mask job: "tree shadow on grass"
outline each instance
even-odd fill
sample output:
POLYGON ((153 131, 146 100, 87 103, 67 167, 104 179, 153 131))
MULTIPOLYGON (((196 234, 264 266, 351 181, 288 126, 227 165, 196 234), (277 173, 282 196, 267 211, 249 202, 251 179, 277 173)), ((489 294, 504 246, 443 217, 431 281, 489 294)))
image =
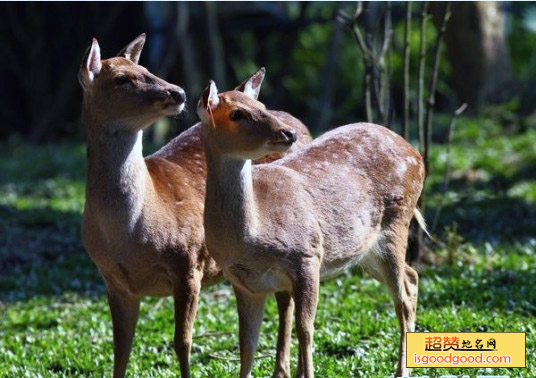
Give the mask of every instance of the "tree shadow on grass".
MULTIPOLYGON (((536 281, 536 269, 524 270, 501 269, 493 270, 477 270, 460 267, 442 267, 436 269, 436 275, 442 278, 439 282, 434 284, 436 289, 421 290, 419 300, 427 308, 443 308, 453 306, 460 308, 468 308, 479 311, 486 310, 491 311, 495 310, 532 317, 536 316, 536 296, 533 286, 536 281)), ((424 271, 420 276, 425 279, 428 272, 424 271)))
POLYGON ((38 263, 57 260, 61 256, 65 257, 77 253, 84 252, 80 237, 81 215, 75 211, 60 211, 53 209, 49 206, 35 207, 23 210, 10 206, 0 206, 0 273, 5 273, 15 266, 30 263, 38 263))
MULTIPOLYGON (((531 186, 536 178, 536 156, 529 154, 523 156, 523 160, 516 163, 500 164, 498 158, 485 160, 485 154, 480 157, 484 160, 473 169, 457 172, 459 177, 452 177, 449 186, 449 194, 455 193, 458 199, 454 202, 446 205, 442 210, 438 230, 457 222, 459 233, 475 243, 480 243, 486 241, 509 241, 536 237, 536 204, 523 198, 522 194, 513 198, 511 190, 517 186, 526 184, 531 186)), ((442 178, 427 188, 427 192, 436 196, 442 196, 444 182, 442 178)), ((427 219, 431 221, 435 215, 435 209, 431 208, 427 214, 427 219)))
MULTIPOLYGON (((455 203, 449 204, 444 207, 441 214, 440 227, 457 223, 458 232, 468 240, 476 244, 487 242, 495 243, 502 242, 522 242, 536 238, 536 204, 519 198, 506 197, 486 198, 479 198, 475 196, 468 196, 455 203)), ((430 212, 426 217, 433 220, 434 213, 430 212)))
POLYGON ((99 295, 104 293, 104 285, 96 267, 85 252, 82 244, 80 235, 81 215, 75 211, 58 211, 47 207, 22 210, 7 206, 0 206, 0 302, 7 302, 25 300, 31 297, 41 295, 59 295, 65 292, 73 292, 86 295, 99 295))

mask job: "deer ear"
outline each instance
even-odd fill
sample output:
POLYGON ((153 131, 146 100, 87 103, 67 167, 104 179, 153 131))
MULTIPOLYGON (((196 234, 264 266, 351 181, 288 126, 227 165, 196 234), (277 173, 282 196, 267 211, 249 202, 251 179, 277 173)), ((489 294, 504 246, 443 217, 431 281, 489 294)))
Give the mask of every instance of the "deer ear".
POLYGON ((123 57, 131 61, 136 64, 138 64, 142 49, 146 40, 146 35, 147 34, 143 33, 137 37, 121 50, 117 55, 119 57, 123 57))
POLYGON ((198 114, 202 121, 208 121, 210 116, 207 109, 209 105, 212 112, 219 104, 218 91, 214 81, 211 80, 209 85, 205 89, 198 103, 198 107, 197 108, 198 114))
POLYGON ((256 100, 258 98, 260 90, 266 71, 264 67, 261 67, 257 72, 245 80, 238 86, 235 89, 235 90, 243 92, 250 97, 256 100))
POLYGON ((90 47, 86 51, 79 72, 78 78, 80 83, 84 88, 88 88, 93 83, 95 76, 99 74, 102 67, 100 49, 99 45, 96 39, 94 38, 90 47))

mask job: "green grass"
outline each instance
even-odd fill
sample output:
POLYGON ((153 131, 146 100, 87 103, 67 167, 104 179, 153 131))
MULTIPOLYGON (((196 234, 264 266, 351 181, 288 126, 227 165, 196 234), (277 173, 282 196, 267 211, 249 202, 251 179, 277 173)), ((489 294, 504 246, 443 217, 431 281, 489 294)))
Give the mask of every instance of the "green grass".
MULTIPOLYGON (((84 251, 79 238, 80 216, 83 207, 85 163, 84 145, 75 144, 32 146, 16 141, 0 143, 0 377, 25 377, 109 376, 112 368, 112 330, 102 279, 84 251)), ((493 127, 479 128, 476 121, 468 119, 461 122, 453 150, 453 179, 437 231, 440 239, 449 242, 436 252, 441 263, 419 268, 421 277, 417 329, 424 331, 506 331, 527 332, 527 369, 416 369, 413 375, 437 376, 447 373, 474 377, 477 373, 529 377, 536 371, 536 289, 536 239, 534 233, 536 221, 535 132, 502 136, 493 127)), ((393 373, 396 364, 399 329, 387 290, 369 277, 356 270, 323 284, 315 325, 315 370, 318 377, 385 377, 393 373)), ((234 377, 239 373, 235 301, 229 286, 222 284, 203 292, 196 325, 192 359, 193 375, 201 377, 234 377)), ((135 377, 177 376, 179 369, 171 344, 173 333, 173 308, 171 299, 146 298, 143 302, 128 373, 135 377)), ((273 369, 277 322, 275 301, 270 299, 267 307, 253 376, 268 377, 273 369)), ((440 146, 433 151, 433 175, 431 179, 427 217, 431 221, 441 197, 441 178, 445 149, 440 146)), ((297 344, 293 340, 292 367, 296 365, 297 344)))

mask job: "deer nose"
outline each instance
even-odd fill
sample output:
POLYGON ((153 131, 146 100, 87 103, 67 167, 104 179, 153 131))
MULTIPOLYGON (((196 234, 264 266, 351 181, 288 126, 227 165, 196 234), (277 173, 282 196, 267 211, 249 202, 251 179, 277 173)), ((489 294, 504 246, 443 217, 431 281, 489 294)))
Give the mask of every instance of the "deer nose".
POLYGON ((288 142, 294 143, 297 139, 297 134, 295 130, 291 129, 287 130, 282 131, 283 135, 284 135, 288 142))
POLYGON ((171 97, 179 103, 184 103, 186 100, 186 96, 184 90, 180 88, 176 88, 178 89, 171 89, 168 91, 171 97))

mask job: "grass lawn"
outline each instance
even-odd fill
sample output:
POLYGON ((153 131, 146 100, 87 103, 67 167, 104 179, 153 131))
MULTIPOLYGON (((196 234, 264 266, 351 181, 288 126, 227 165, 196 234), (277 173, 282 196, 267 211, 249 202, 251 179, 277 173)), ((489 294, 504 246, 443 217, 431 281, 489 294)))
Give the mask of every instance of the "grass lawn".
MULTIPOLYGON (((31 146, 12 140, 0 144, 0 377, 110 376, 112 366, 112 329, 102 281, 95 267, 84 252, 79 235, 84 192, 85 150, 81 144, 31 146)), ((453 149, 453 182, 448 192, 437 232, 446 245, 437 249, 438 264, 419 267, 421 278, 417 327, 420 331, 504 331, 527 332, 527 369, 416 369, 413 375, 435 377, 447 373, 475 377, 478 373, 527 377, 536 376, 536 234, 536 165, 535 130, 521 135, 499 136, 492 127, 482 130, 470 120, 462 120, 453 149)), ((315 325, 315 369, 318 377, 383 377, 393 374, 396 366, 399 331, 396 317, 387 290, 369 277, 356 270, 323 284, 315 325)), ((238 375, 237 317, 232 292, 226 283, 204 290, 196 323, 192 360, 193 375, 197 377, 234 377, 238 375)), ((171 299, 146 298, 143 302, 128 371, 129 376, 144 377, 177 376, 179 369, 171 344, 173 335, 173 308, 171 299)), ((274 364, 277 322, 275 300, 269 300, 254 370, 255 377, 269 377, 274 364)), ((430 181, 428 218, 430 223, 442 195, 441 176, 446 148, 438 147, 433 153, 435 172, 430 181)), ((297 346, 294 339, 292 366, 296 365, 297 346)))

